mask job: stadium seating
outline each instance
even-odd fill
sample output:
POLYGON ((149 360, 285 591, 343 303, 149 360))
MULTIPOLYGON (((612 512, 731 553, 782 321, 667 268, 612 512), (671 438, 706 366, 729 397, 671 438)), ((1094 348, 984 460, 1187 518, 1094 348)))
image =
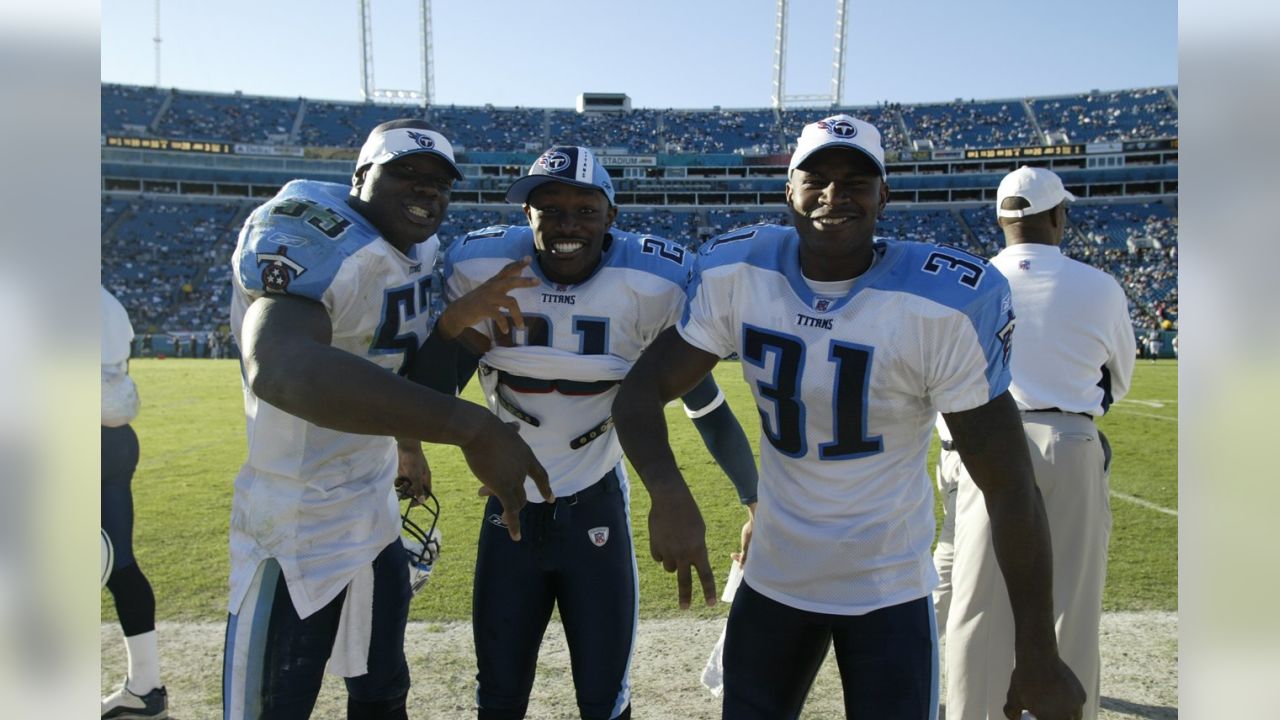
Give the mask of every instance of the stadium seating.
POLYGON ((1044 133, 1064 132, 1070 142, 1083 143, 1166 137, 1175 137, 1177 133, 1177 108, 1175 99, 1166 88, 1145 89, 1028 100, 1044 133))
POLYGON ((987 101, 958 101, 943 105, 918 105, 902 107, 900 112, 909 137, 912 143, 927 141, 932 149, 1030 146, 1042 143, 1021 100, 987 101))
MULTIPOLYGON (((778 193, 779 176, 747 174, 752 156, 784 156, 804 124, 834 109, 638 109, 612 114, 582 114, 567 109, 439 106, 428 107, 254 96, 106 84, 102 86, 102 134, 337 149, 357 148, 370 127, 395 117, 422 116, 452 139, 458 152, 488 154, 483 162, 500 166, 499 173, 471 177, 460 187, 472 192, 472 202, 455 202, 439 234, 446 243, 468 231, 494 224, 525 222, 519 208, 474 202, 478 192, 500 191, 534 154, 552 144, 581 144, 609 152, 657 156, 657 170, 619 177, 619 192, 662 199, 663 194, 645 191, 656 183, 678 199, 683 182, 723 189, 726 205, 624 205, 616 225, 621 229, 662 236, 692 247, 733 228, 761 222, 788 223, 789 215, 781 205, 734 206, 751 193, 778 193), (714 175, 716 163, 748 167, 738 174, 714 175), (712 176, 694 173, 711 158, 712 176), (688 166, 688 176, 667 169, 688 166)), ((231 284, 229 261, 239 227, 266 187, 225 199, 207 183, 206 195, 188 198, 161 184, 151 189, 171 193, 104 191, 101 217, 103 282, 128 308, 140 333, 204 333, 226 327, 231 284)), ((1048 141, 1082 143, 1177 137, 1177 88, 1143 88, 1062 96, 904 104, 885 101, 873 106, 838 108, 876 124, 888 151, 1036 146, 1048 141)), ((1136 328, 1177 319, 1177 218, 1175 197, 1117 197, 1089 197, 1071 208, 1065 252, 1114 273, 1128 292, 1136 328)), ((926 191, 946 192, 952 176, 921 173, 901 177, 899 190, 918 183, 922 208, 891 204, 877 226, 879 236, 954 245, 987 257, 1004 246, 989 205, 976 196, 929 199, 926 191)), ((205 172, 212 182, 229 182, 198 166, 184 165, 167 175, 198 185, 205 172)))
POLYGON ((789 109, 777 114, 768 109, 635 109, 622 113, 582 114, 566 109, 381 105, 370 103, 260 97, 104 84, 102 88, 102 133, 314 147, 358 147, 369 127, 394 117, 420 116, 437 125, 459 149, 477 152, 530 151, 556 144, 579 144, 631 153, 684 153, 765 154, 786 152, 804 124, 828 112, 845 111, 874 123, 881 131, 886 150, 910 151, 918 144, 936 149, 1041 145, 1049 134, 1064 133, 1071 143, 1177 137, 1177 96, 1173 88, 1149 88, 1067 96, 905 105, 888 101, 869 107, 789 109))

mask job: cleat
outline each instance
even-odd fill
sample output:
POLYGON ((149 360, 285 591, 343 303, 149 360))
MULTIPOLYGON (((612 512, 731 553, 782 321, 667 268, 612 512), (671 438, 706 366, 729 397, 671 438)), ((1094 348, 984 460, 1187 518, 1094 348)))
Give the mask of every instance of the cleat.
POLYGON ((140 696, 128 689, 127 680, 116 691, 102 700, 102 712, 101 717, 105 720, 109 718, 115 720, 140 719, 162 719, 168 717, 166 688, 162 686, 140 696))

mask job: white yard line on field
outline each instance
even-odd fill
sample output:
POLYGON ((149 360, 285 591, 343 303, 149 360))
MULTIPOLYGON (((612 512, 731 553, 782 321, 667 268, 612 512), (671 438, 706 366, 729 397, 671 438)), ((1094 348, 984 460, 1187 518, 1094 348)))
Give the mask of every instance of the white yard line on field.
POLYGON ((1111 412, 1122 414, 1139 416, 1162 420, 1177 422, 1177 416, 1161 415, 1125 409, 1123 408, 1113 408, 1111 412))
POLYGON ((1141 498, 1112 490, 1110 495, 1119 499, 1174 517, 1178 517, 1178 512, 1141 498))

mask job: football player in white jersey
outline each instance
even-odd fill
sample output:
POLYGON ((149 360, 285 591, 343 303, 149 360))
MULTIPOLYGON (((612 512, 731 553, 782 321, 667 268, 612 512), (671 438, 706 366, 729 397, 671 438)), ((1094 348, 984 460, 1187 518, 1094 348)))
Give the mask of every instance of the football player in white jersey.
POLYGON ((101 422, 101 520, 104 537, 109 539, 113 559, 105 585, 111 592, 125 640, 128 659, 128 672, 124 684, 102 700, 102 719, 168 718, 167 691, 160 679, 160 660, 155 623, 155 596, 151 585, 134 558, 132 543, 134 517, 131 484, 140 454, 138 438, 130 424, 138 414, 140 402, 136 386, 127 372, 134 332, 125 307, 103 286, 101 290, 102 382, 101 422))
MULTIPOLYGON (((694 254, 661 238, 612 229, 617 210, 608 174, 586 147, 560 146, 547 150, 509 190, 507 201, 522 203, 529 226, 498 226, 475 232, 448 248, 445 259, 448 298, 464 297, 517 258, 537 254, 527 272, 538 279, 538 287, 512 290, 525 322, 525 330, 512 332, 487 322, 471 327, 452 316, 467 301, 454 299, 442 315, 424 351, 423 381, 448 391, 465 382, 479 360, 480 380, 494 414, 515 424, 549 472, 555 503, 530 502, 523 511, 524 540, 507 543, 495 500, 489 501, 479 539, 473 602, 473 625, 478 664, 477 715, 482 720, 525 718, 543 634, 556 605, 565 629, 580 715, 588 720, 631 717, 630 665, 638 620, 638 582, 629 516, 629 485, 609 411, 619 382, 647 344, 678 320, 694 254), (460 374, 438 345, 467 346, 460 374)), ((754 501, 756 476, 752 449, 713 380, 686 402, 710 449, 734 482, 744 503, 754 501)))
POLYGON ((662 406, 703 377, 721 358, 736 350, 762 416, 761 474, 754 536, 730 614, 724 650, 724 718, 795 718, 830 645, 839 660, 847 716, 883 719, 937 717, 937 640, 930 594, 937 580, 929 552, 934 533, 933 496, 926 459, 935 413, 941 411, 991 511, 994 538, 1018 623, 1017 668, 1012 675, 1007 713, 1029 709, 1042 720, 1078 718, 1084 695, 1080 684, 1058 657, 1053 628, 1048 530, 1015 407, 1006 389, 1013 316, 1007 282, 986 261, 946 246, 875 239, 873 230, 889 196, 879 132, 872 125, 844 114, 806 125, 791 160, 786 195, 795 228, 759 225, 721 235, 700 255, 682 321, 650 345, 624 382, 613 408, 620 439, 653 499, 651 551, 677 577, 681 603, 688 603, 695 568, 708 605, 715 602, 715 582, 707 558, 702 520, 668 446, 662 406))
MULTIPOLYGON (((232 327, 242 352, 249 454, 235 482, 230 528, 231 570, 223 686, 224 718, 308 718, 326 671, 346 677, 349 718, 404 718, 409 676, 403 646, 410 592, 394 483, 398 471, 412 475, 411 495, 425 495, 428 478, 420 441, 459 445, 477 478, 498 496, 513 540, 518 537, 527 476, 543 497, 551 497, 545 472, 519 434, 481 408, 398 377, 408 369, 432 321, 432 268, 439 244, 434 235, 444 217, 454 181, 462 178, 447 139, 418 120, 398 120, 376 126, 360 151, 351 186, 309 181, 292 181, 246 220, 233 259, 232 327)), ((515 277, 523 265, 517 262, 488 286, 498 297, 528 282, 515 277)), ((476 312, 512 312, 511 322, 521 325, 518 308, 503 301, 476 312)))

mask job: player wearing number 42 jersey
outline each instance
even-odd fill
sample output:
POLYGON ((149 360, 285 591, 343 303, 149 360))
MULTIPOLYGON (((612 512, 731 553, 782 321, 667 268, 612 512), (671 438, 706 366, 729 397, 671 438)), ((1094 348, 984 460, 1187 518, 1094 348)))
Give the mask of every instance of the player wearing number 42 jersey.
POLYGON ((742 581, 730 612, 724 647, 724 715, 727 720, 796 717, 830 646, 838 657, 847 717, 913 720, 937 716, 937 639, 929 595, 937 580, 929 552, 934 533, 933 496, 926 458, 936 411, 945 414, 968 464, 981 467, 979 483, 1002 527, 997 545, 1020 626, 1019 661, 1008 696, 1015 710, 1027 707, 1043 719, 1066 720, 1079 710, 1080 685, 1056 656, 1049 594, 1047 530, 1015 408, 1007 393, 1013 317, 1008 283, 982 259, 942 246, 874 239, 875 224, 889 196, 878 130, 861 120, 839 114, 805 126, 793 155, 786 192, 795 227, 762 225, 731 232, 712 241, 700 256, 682 320, 650 346, 625 380, 613 410, 623 445, 667 524, 652 530, 655 557, 676 570, 684 598, 697 568, 708 603, 716 591, 695 521, 699 515, 665 442, 661 404, 708 372, 720 358, 736 351, 761 416, 759 503, 742 581))

